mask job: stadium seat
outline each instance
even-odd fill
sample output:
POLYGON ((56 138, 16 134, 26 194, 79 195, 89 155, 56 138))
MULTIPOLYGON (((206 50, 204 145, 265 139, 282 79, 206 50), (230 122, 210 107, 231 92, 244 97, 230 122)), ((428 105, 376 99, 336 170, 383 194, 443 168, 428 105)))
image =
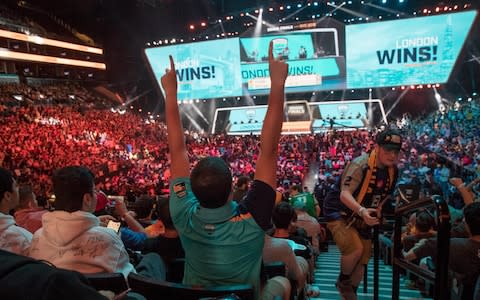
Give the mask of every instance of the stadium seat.
POLYGON ((235 285, 226 285, 210 286, 206 287, 187 285, 151 279, 140 275, 131 273, 128 277, 128 283, 133 292, 139 293, 149 300, 164 299, 172 299, 195 300, 206 297, 224 297, 230 299, 232 294, 243 300, 247 300, 254 299, 253 286, 245 284, 235 285))
POLYGON ((115 294, 119 294, 127 290, 128 288, 127 282, 124 277, 122 273, 94 273, 90 274, 83 274, 89 281, 91 286, 95 288, 98 291, 102 290, 111 291, 115 293, 115 294))

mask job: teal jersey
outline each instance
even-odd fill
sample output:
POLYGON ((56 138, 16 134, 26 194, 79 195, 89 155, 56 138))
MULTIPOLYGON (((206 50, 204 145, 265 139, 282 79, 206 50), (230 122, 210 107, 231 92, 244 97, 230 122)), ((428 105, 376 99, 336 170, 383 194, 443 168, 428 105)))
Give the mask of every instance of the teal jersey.
POLYGON ((182 244, 185 251, 185 270, 183 280, 184 284, 199 285, 244 284, 251 284, 254 288, 258 299, 260 288, 260 272, 265 231, 256 222, 250 213, 239 214, 238 205, 235 201, 229 201, 222 207, 211 209, 201 207, 191 189, 190 178, 177 178, 170 184, 170 210, 173 222, 179 233, 182 244))

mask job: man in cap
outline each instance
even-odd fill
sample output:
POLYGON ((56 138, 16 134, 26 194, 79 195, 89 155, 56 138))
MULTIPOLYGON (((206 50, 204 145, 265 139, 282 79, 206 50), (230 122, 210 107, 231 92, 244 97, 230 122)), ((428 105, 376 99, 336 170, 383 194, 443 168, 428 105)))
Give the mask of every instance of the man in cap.
POLYGON ((395 130, 387 130, 377 134, 376 145, 370 154, 365 154, 354 159, 346 168, 342 175, 327 196, 324 202, 324 214, 328 223, 327 227, 332 233, 334 239, 341 253, 340 263, 341 267, 339 276, 336 285, 343 299, 357 299, 356 293, 359 283, 363 277, 364 265, 368 264, 371 253, 371 232, 372 226, 378 225, 380 220, 382 207, 388 197, 393 191, 398 175, 397 163, 400 150, 402 146, 402 138, 399 132, 395 130))

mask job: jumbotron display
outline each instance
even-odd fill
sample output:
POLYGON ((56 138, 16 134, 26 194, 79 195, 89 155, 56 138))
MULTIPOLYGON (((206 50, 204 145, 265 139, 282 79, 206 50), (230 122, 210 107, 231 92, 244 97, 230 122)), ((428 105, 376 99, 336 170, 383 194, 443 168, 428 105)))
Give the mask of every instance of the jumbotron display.
POLYGON ((161 77, 169 66, 168 56, 172 55, 176 64, 179 87, 177 99, 202 99, 267 94, 270 86, 268 66, 268 46, 271 40, 274 45, 274 54, 286 60, 289 65, 289 75, 286 82, 286 93, 294 93, 312 91, 394 86, 433 83, 443 83, 447 81, 477 14, 476 10, 456 13, 410 19, 346 26, 336 24, 332 26, 299 31, 283 32, 256 37, 234 38, 150 48, 145 49, 146 58, 159 85, 161 77))
POLYGON ((392 86, 437 83, 443 83, 447 81, 458 57, 476 15, 477 11, 464 12, 376 23, 347 26, 346 31, 347 51, 347 88, 387 87, 392 86))

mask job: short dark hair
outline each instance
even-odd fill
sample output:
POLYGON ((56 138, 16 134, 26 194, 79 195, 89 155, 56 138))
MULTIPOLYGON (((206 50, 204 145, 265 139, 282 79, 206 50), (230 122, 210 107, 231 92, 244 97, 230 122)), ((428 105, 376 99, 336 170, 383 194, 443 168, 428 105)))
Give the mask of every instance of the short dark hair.
POLYGON ((277 205, 276 205, 273 211, 272 216, 272 220, 274 224, 277 229, 288 229, 288 228, 292 221, 296 220, 296 213, 293 207, 287 202, 281 202, 277 205))
POLYGON ((163 225, 168 229, 175 229, 173 221, 170 214, 169 205, 169 199, 168 197, 160 196, 157 200, 156 211, 158 219, 162 221, 163 225))
POLYGON ((74 212, 82 209, 83 200, 83 196, 88 193, 92 194, 94 189, 94 175, 89 169, 79 166, 68 166, 55 171, 53 175, 53 189, 55 196, 54 206, 56 210, 61 210, 69 212, 74 212))
POLYGON ((3 199, 5 191, 6 192, 11 192, 14 190, 12 190, 14 179, 12 172, 4 168, 0 168, 0 203, 3 199))
POLYGON ((237 179, 236 186, 238 187, 243 186, 241 185, 248 184, 250 182, 250 178, 247 176, 241 176, 237 179))
POLYGON ((33 190, 32 186, 27 184, 28 185, 21 185, 19 189, 19 207, 24 208, 25 208, 28 206, 28 202, 30 202, 32 200, 33 190))
POLYGON ((146 195, 142 195, 135 201, 134 206, 134 210, 137 215, 137 218, 142 219, 147 218, 153 209, 154 201, 150 196, 146 195))
POLYGON ((299 192, 299 193, 303 191, 302 190, 301 185, 297 184, 295 185, 293 185, 289 188, 292 190, 299 192))
POLYGON ((464 213, 465 221, 470 229, 470 233, 473 235, 480 235, 480 202, 473 202, 464 208, 464 213))
POLYGON ((434 219, 428 212, 424 211, 421 211, 416 214, 416 218, 415 227, 421 232, 427 232, 431 229, 433 228, 434 223, 434 219))
POLYGON ((229 168, 223 159, 216 157, 207 157, 202 159, 201 159, 191 172, 190 176, 192 191, 199 201, 201 206, 207 208, 217 208, 223 206, 227 201, 231 191, 232 185, 232 176, 229 168))

